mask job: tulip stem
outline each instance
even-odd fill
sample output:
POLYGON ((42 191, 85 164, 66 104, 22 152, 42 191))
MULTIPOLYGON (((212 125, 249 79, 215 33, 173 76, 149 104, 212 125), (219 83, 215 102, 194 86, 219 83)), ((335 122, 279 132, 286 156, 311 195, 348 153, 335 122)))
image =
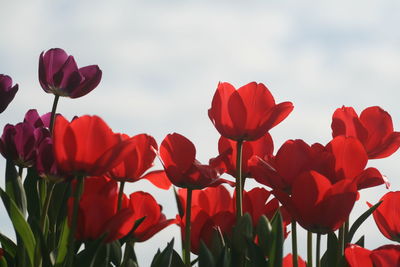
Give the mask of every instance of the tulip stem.
POLYGON ((55 120, 57 105, 58 105, 59 95, 55 95, 55 97, 53 103, 51 114, 49 129, 52 136, 53 134, 54 124, 55 120))
POLYGON ((321 234, 319 233, 317 233, 317 237, 316 252, 316 267, 320 267, 321 266, 320 257, 320 248, 321 238, 321 234))
POLYGON ((313 257, 312 250, 313 246, 312 233, 311 231, 307 231, 307 267, 312 267, 313 263, 313 257))
POLYGON ((190 267, 191 265, 190 255, 191 227, 191 211, 192 193, 192 189, 188 188, 187 190, 187 194, 185 214, 186 217, 185 228, 184 248, 183 259, 186 267, 190 267))
POLYGON ((237 151, 236 166, 236 184, 235 188, 236 192, 236 220, 238 221, 243 214, 242 205, 242 200, 244 184, 242 182, 242 155, 243 141, 241 140, 237 141, 237 145, 236 147, 237 151))
POLYGON ((84 189, 84 176, 78 174, 77 179, 77 184, 74 193, 73 213, 72 215, 71 226, 68 241, 68 245, 69 245, 67 257, 67 262, 66 266, 69 267, 73 265, 73 260, 75 252, 75 234, 77 226, 78 213, 79 209, 80 199, 84 189))
POLYGON ((291 224, 292 232, 292 257, 293 267, 298 267, 298 259, 297 242, 297 224, 295 220, 292 220, 291 224))
POLYGON ((338 263, 344 254, 345 238, 345 226, 344 224, 339 228, 338 237, 339 238, 338 243, 339 247, 338 252, 338 263))
MULTIPOLYGON (((50 205, 50 201, 52 196, 53 188, 54 190, 55 183, 50 182, 50 186, 47 188, 46 192, 46 196, 41 215, 40 220, 40 228, 44 237, 46 238, 47 235, 46 235, 45 231, 46 219, 48 211, 50 205)), ((37 245, 36 249, 35 266, 40 266, 42 258, 41 257, 41 251, 39 245, 37 245)))
POLYGON ((120 210, 122 205, 122 201, 124 190, 125 183, 126 182, 122 181, 121 180, 120 185, 118 196, 117 209, 118 212, 120 210))

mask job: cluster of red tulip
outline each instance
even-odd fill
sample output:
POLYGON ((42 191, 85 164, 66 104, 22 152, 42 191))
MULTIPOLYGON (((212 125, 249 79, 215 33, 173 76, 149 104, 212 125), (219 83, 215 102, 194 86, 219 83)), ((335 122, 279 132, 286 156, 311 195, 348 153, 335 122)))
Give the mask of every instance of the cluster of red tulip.
MULTIPOLYGON (((210 119, 221 136, 218 143, 219 154, 204 165, 196 159, 196 148, 190 140, 177 133, 168 134, 159 146, 154 138, 146 134, 131 136, 113 132, 101 118, 87 115, 74 117, 71 121, 56 113, 57 104, 60 96, 76 98, 86 95, 100 83, 102 71, 95 65, 78 68, 74 58, 61 49, 50 49, 39 56, 39 82, 44 91, 55 95, 52 111, 42 116, 35 110, 28 110, 23 121, 15 125, 7 124, 0 139, 0 152, 6 158, 5 190, 0 189, 0 195, 16 232, 14 241, 1 233, 0 266, 138 266, 134 248, 134 243, 145 241, 169 225, 176 224, 180 226, 182 239, 182 258, 173 248, 173 239, 164 250, 155 253, 151 266, 247 266, 350 266, 400 266, 400 245, 387 245, 371 250, 364 248, 364 238, 353 243, 353 236, 361 224, 372 214, 381 233, 390 240, 400 242, 400 192, 388 192, 374 205, 369 203, 364 213, 350 225, 349 216, 358 197, 360 190, 389 183, 376 168, 366 167, 369 160, 389 157, 400 147, 400 133, 394 131, 391 116, 379 107, 368 107, 358 115, 352 107, 340 107, 333 113, 332 128, 332 140, 326 145, 318 143, 308 144, 302 140, 287 140, 274 155, 274 146, 269 130, 284 120, 294 110, 291 102, 277 103, 265 85, 253 82, 236 89, 230 83, 219 83, 208 112, 210 119), (126 195, 123 190, 126 182, 134 182, 145 178, 158 188, 169 189, 172 184, 180 189, 174 191, 178 209, 176 217, 168 220, 151 194, 140 191, 126 195), (297 255, 297 224, 308 231, 306 261, 297 255), (283 256, 283 243, 290 234, 292 241, 292 253, 283 256), (246 179, 254 179, 261 185, 248 191, 244 190, 246 179), (321 235, 327 235, 327 249, 321 257, 321 235), (165 169, 149 171, 157 157, 165 169), (235 178, 231 181, 220 177, 225 173, 235 178), (316 248, 313 252, 313 238, 316 234, 316 248), (198 256, 192 261, 191 252, 198 256)), ((9 76, 0 75, 0 112, 4 111, 15 95, 18 89, 9 76)))

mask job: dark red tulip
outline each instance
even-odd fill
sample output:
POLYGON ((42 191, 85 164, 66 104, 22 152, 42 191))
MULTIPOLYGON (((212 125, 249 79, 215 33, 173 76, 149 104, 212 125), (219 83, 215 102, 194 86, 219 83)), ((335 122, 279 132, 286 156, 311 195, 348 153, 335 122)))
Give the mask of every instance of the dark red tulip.
MULTIPOLYGON (((129 205, 129 201, 125 196, 123 199, 122 208, 117 212, 118 190, 117 182, 104 177, 88 177, 85 181, 84 191, 81 197, 79 205, 77 224, 77 228, 75 236, 77 240, 87 241, 94 240, 106 235, 104 242, 107 243, 114 241, 123 237, 131 231, 135 223, 134 214, 129 205)), ((68 210, 69 220, 71 220, 72 216, 74 198, 70 197, 68 204, 68 210)))
MULTIPOLYGON (((191 251, 197 255, 201 239, 210 249, 212 246, 213 238, 215 238, 217 228, 227 240, 230 240, 233 227, 236 221, 235 204, 235 197, 222 185, 215 187, 209 187, 205 189, 193 191, 191 225, 192 229, 191 242, 191 251)), ((243 192, 243 207, 244 213, 249 213, 252 219, 254 228, 262 215, 265 215, 270 221, 279 208, 279 204, 278 200, 274 198, 269 200, 271 193, 263 188, 255 188, 247 192, 243 192)), ((183 213, 179 222, 183 234, 184 234, 185 224, 186 190, 182 189, 178 191, 183 213)), ((288 221, 285 215, 285 224, 282 226, 286 227, 288 221)))
POLYGON ((42 87, 46 92, 61 96, 67 96, 73 98, 77 98, 86 95, 95 88, 96 88, 100 81, 102 76, 102 72, 97 65, 92 65, 80 68, 78 68, 73 56, 68 55, 65 51, 59 48, 54 48, 42 53, 39 58, 39 80, 42 87))
POLYGON ((208 165, 204 165, 195 159, 196 153, 196 149, 192 142, 185 137, 176 133, 167 135, 161 144, 159 151, 160 158, 168 177, 173 184, 179 187, 195 189, 199 189, 213 185, 215 186, 226 181, 218 178, 223 171, 219 167, 215 167, 208 165))
POLYGON ((277 105, 272 95, 264 84, 253 82, 243 86, 236 90, 230 83, 219 83, 213 98, 211 107, 208 111, 209 118, 221 135, 227 138, 238 141, 245 140, 249 141, 258 139, 264 135, 272 128, 286 118, 293 109, 292 102, 284 102, 277 105))
POLYGON ((345 250, 345 257, 349 267, 389 267, 400 266, 400 245, 385 245, 373 250, 369 250, 354 244, 349 244, 345 250))
POLYGON ((121 134, 115 134, 102 119, 96 116, 86 116, 88 115, 74 119, 71 123, 61 116, 57 116, 53 136, 56 161, 60 169, 66 173, 75 174, 96 176, 101 175, 109 171, 114 167, 122 162, 129 154, 134 143, 132 139, 122 140, 121 134))
POLYGON ((46 137, 38 144, 36 149, 37 153, 36 156, 36 169, 39 175, 40 176, 45 179, 50 180, 54 182, 58 182, 68 178, 68 174, 62 172, 59 168, 56 162, 54 154, 53 143, 51 137, 46 137))
POLYGON ((7 108, 9 104, 14 98, 18 90, 18 83, 13 86, 12 85, 12 78, 9 76, 2 74, 0 74, 0 113, 1 113, 7 108))
POLYGON ((132 234, 136 242, 142 242, 147 240, 160 231, 166 227, 177 222, 175 219, 166 219, 166 216, 162 212, 162 208, 150 194, 141 191, 130 194, 130 207, 134 214, 133 218, 135 221, 144 218, 144 219, 135 230, 132 234))
POLYGON ((251 170, 255 179, 259 182, 275 189, 279 189, 285 191, 290 192, 293 183, 300 174, 311 169, 311 165, 313 160, 311 147, 302 140, 287 140, 277 152, 276 156, 266 160, 259 157, 252 157, 251 170))
MULTIPOLYGON (((290 253, 283 258, 282 266, 285 267, 293 267, 293 255, 290 253)), ((298 267, 307 267, 307 265, 305 261, 299 256, 298 257, 298 267)))
POLYGON ((333 115, 332 124, 332 132, 333 138, 340 135, 357 137, 366 149, 369 159, 385 158, 396 152, 400 145, 400 132, 395 132, 390 114, 378 106, 368 107, 361 113, 359 117, 352 107, 343 107, 336 110, 333 115))
POLYGON ((343 180, 333 184, 324 176, 314 171, 309 171, 302 174, 295 180, 292 186, 292 192, 291 196, 280 190, 272 191, 294 219, 304 228, 310 231, 323 234, 336 230, 343 224, 348 217, 353 207, 357 197, 357 187, 355 182, 348 179, 343 180))
MULTIPOLYGON (((400 191, 395 192, 389 192, 384 195, 380 200, 382 202, 377 209, 373 212, 373 216, 377 226, 382 234, 389 239, 400 243, 400 209, 399 211, 400 205, 400 191)), ((373 205, 367 202, 370 207, 373 205)))
POLYGON ((388 186, 387 182, 377 169, 371 167, 366 169, 365 168, 368 161, 368 157, 362 145, 357 138, 353 137, 337 136, 326 147, 326 149, 334 158, 333 170, 329 170, 334 174, 326 176, 331 180, 332 183, 345 179, 355 180, 357 184, 358 190, 379 185, 386 183, 387 187, 388 186))
MULTIPOLYGON (((272 139, 269 133, 254 141, 243 142, 242 153, 242 177, 253 177, 250 169, 251 167, 251 163, 250 159, 253 157, 258 157, 267 160, 272 156, 274 147, 272 139)), ((220 155, 217 159, 223 164, 223 168, 225 168, 227 173, 235 177, 236 175, 236 164, 237 150, 236 148, 237 142, 221 136, 218 143, 218 148, 220 155)), ((215 159, 211 160, 214 161, 215 159)))

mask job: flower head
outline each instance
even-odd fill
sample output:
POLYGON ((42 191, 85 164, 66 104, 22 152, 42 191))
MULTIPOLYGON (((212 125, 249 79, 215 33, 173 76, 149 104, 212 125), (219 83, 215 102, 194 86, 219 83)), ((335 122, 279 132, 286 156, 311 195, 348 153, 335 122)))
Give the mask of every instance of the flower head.
POLYGON ((95 88, 96 88, 100 81, 102 76, 102 72, 97 65, 92 65, 80 68, 78 68, 73 56, 68 55, 65 51, 59 48, 54 48, 42 53, 39 58, 39 81, 44 91, 61 96, 67 96, 73 98, 77 98, 86 95, 95 88))
POLYGON ((236 90, 230 83, 219 83, 213 98, 211 107, 208 111, 209 118, 221 135, 227 138, 238 141, 242 140, 255 140, 263 136, 272 128, 286 118, 293 109, 292 102, 284 102, 277 105, 272 95, 264 84, 253 82, 243 86, 236 90))
POLYGON ((2 74, 0 74, 0 113, 1 113, 6 109, 9 104, 14 98, 18 90, 18 84, 12 86, 12 78, 6 75, 2 74))

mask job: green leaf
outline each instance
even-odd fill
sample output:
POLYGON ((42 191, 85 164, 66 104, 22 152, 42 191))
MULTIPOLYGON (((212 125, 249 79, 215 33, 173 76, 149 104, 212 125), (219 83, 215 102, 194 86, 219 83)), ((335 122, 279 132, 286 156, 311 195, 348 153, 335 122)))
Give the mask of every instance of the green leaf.
POLYGON ((174 239, 172 239, 161 253, 158 251, 153 260, 151 264, 151 267, 175 267, 171 265, 172 260, 173 250, 174 239))
POLYGON ((105 234, 101 236, 101 237, 94 241, 86 243, 85 245, 85 249, 80 252, 79 253, 76 258, 75 265, 73 266, 86 267, 91 267, 95 266, 96 257, 99 251, 104 247, 104 243, 103 242, 106 236, 105 234))
POLYGON ((283 251, 284 233, 283 235, 282 218, 280 212, 277 212, 273 218, 271 222, 272 228, 272 239, 270 240, 271 244, 270 250, 268 253, 269 258, 268 262, 268 266, 271 267, 275 267, 282 266, 283 251))
POLYGON ((247 239, 252 239, 253 237, 253 229, 251 217, 248 213, 246 213, 240 218, 235 226, 234 225, 233 231, 233 235, 232 239, 235 250, 239 252, 244 253, 247 249, 245 245, 247 239))
POLYGON ((221 267, 231 267, 232 265, 232 258, 231 251, 228 247, 224 247, 224 248, 221 253, 216 263, 216 266, 221 267))
POLYGON ((119 241, 118 240, 111 243, 107 244, 110 248, 110 261, 116 266, 120 266, 121 264, 122 256, 121 245, 119 241))
POLYGON ((6 257, 1 257, 0 260, 0 267, 8 267, 7 262, 5 258, 6 257))
POLYGON ((180 256, 175 250, 173 250, 171 263, 171 267, 185 267, 185 265, 180 256))
POLYGON ((266 216, 262 215, 259 220, 257 226, 256 230, 258 238, 258 243, 261 248, 263 252, 264 256, 268 256, 268 251, 272 250, 271 249, 270 246, 272 238, 272 228, 271 224, 266 216))
POLYGON ((6 191, 10 199, 14 200, 13 201, 20 210, 24 216, 26 214, 27 206, 27 201, 25 192, 24 188, 22 184, 22 177, 19 177, 19 176, 16 169, 14 164, 11 160, 7 160, 6 167, 6 181, 5 185, 6 191))
POLYGON ((261 248, 262 247, 257 246, 252 240, 248 239, 247 241, 248 253, 249 261, 247 265, 245 266, 254 267, 266 266, 267 263, 263 252, 261 248))
POLYGON ((376 209, 382 202, 378 202, 378 203, 374 205, 365 212, 354 222, 345 238, 345 243, 351 243, 352 240, 354 235, 357 230, 361 225, 376 209))
POLYGON ((215 261, 212 253, 211 252, 204 243, 202 240, 200 244, 199 259, 199 267, 214 267, 215 265, 215 261))
POLYGON ((63 223, 60 237, 58 244, 56 261, 55 266, 57 267, 61 267, 65 258, 67 254, 68 246, 68 239, 70 230, 68 226, 68 220, 69 219, 65 218, 63 223))
POLYGON ((338 255, 339 251, 338 250, 339 248, 338 239, 333 231, 327 234, 327 249, 321 259, 321 266, 326 267, 336 267, 337 263, 338 255))
POLYGON ((5 251, 7 253, 13 258, 14 258, 16 254, 17 248, 16 244, 10 239, 6 236, 0 233, 0 242, 2 246, 2 247, 5 251))
POLYGON ((24 188, 26 193, 27 205, 27 210, 29 215, 28 220, 31 226, 32 226, 35 221, 38 222, 40 221, 40 213, 41 205, 39 197, 39 193, 37 189, 39 181, 37 172, 33 168, 29 168, 28 171, 27 175, 24 182, 24 188))
POLYGON ((124 259, 123 260, 122 266, 126 267, 131 265, 133 261, 137 266, 137 259, 134 248, 134 244, 135 244, 133 240, 128 240, 125 245, 124 259))
POLYGON ((182 218, 184 215, 184 207, 183 207, 181 202, 177 191, 175 187, 173 187, 174 195, 177 206, 179 216, 182 218))
POLYGON ((360 246, 363 247, 364 247, 365 243, 365 236, 363 235, 355 244, 360 246))
POLYGON ((23 215, 15 203, 7 194, 4 190, 0 188, 0 195, 10 218, 14 227, 14 228, 20 237, 27 252, 31 265, 33 265, 34 261, 34 254, 36 243, 34 236, 30 227, 25 220, 23 215))

